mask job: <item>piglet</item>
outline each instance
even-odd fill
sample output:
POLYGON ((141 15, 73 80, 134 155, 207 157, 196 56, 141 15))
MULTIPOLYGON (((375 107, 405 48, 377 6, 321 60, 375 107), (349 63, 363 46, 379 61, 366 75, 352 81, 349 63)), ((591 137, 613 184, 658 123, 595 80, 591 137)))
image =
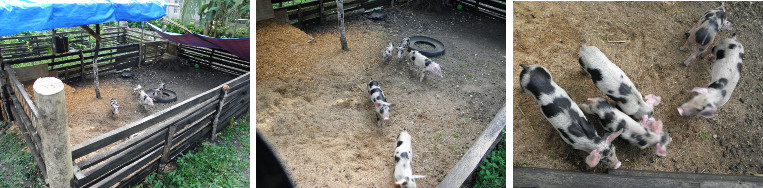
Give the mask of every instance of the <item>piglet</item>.
POLYGON ((398 136, 394 155, 395 161, 395 168, 394 172, 395 184, 403 188, 417 188, 416 181, 417 178, 423 178, 426 176, 420 175, 413 175, 412 167, 411 165, 412 157, 411 137, 407 131, 402 131, 399 136, 398 136))
POLYGON ((388 103, 386 99, 384 94, 379 85, 376 81, 372 79, 368 84, 368 91, 370 95, 371 100, 374 104, 375 108, 375 112, 377 119, 377 123, 380 127, 385 122, 389 120, 390 113, 391 107, 395 106, 395 103, 388 103))
POLYGON ((582 69, 587 72, 597 88, 611 99, 615 101, 617 106, 621 111, 635 119, 640 120, 644 115, 653 116, 654 106, 659 104, 661 97, 650 94, 643 98, 642 95, 636 88, 629 78, 618 66, 613 63, 596 47, 583 44, 579 54, 579 63, 582 69))
POLYGON ((142 90, 140 91, 139 92, 139 103, 142 104, 145 110, 149 110, 149 106, 152 107, 154 106, 153 102, 156 99, 152 98, 142 90))
POLYGON ((657 156, 666 156, 667 152, 666 147, 673 139, 669 136, 667 132, 662 131, 662 121, 657 121, 653 118, 643 117, 640 123, 634 120, 624 113, 614 107, 603 98, 599 97, 595 98, 588 98, 589 104, 581 104, 581 108, 585 113, 597 115, 604 129, 610 132, 623 131, 619 138, 621 138, 627 141, 632 145, 637 146, 641 149, 655 145, 657 156))
POLYGON ((117 101, 115 98, 112 98, 110 102, 110 104, 112 115, 115 118, 117 118, 119 114, 119 110, 118 112, 120 106, 118 106, 117 101))
POLYGON ((399 47, 397 48, 398 52, 397 58, 400 59, 404 58, 403 57, 403 54, 407 53, 409 48, 409 37, 404 37, 401 42, 399 47))
MULTIPOLYGON (((427 71, 431 72, 438 76, 442 78, 443 77, 440 65, 434 62, 430 59, 419 52, 420 51, 413 50, 409 52, 408 59, 413 62, 416 66, 421 67, 423 68, 422 73, 420 78, 420 82, 423 81, 424 76, 427 71)), ((413 69, 410 66, 409 64, 409 69, 413 69)))
POLYGON ((691 91, 699 93, 695 97, 677 109, 680 115, 685 116, 690 116, 695 115, 710 118, 714 116, 718 107, 725 105, 729 100, 740 78, 743 56, 744 58, 744 49, 741 43, 737 41, 735 33, 732 38, 725 39, 712 48, 714 56, 714 64, 712 69, 711 78, 712 82, 705 88, 695 88, 691 91))
POLYGON ((382 61, 384 62, 385 61, 391 56, 392 56, 392 51, 394 50, 394 46, 392 42, 390 42, 383 53, 383 57, 382 61))
POLYGON ((544 67, 535 65, 527 66, 520 64, 523 69, 520 73, 520 86, 524 92, 535 97, 536 102, 541 112, 551 124, 559 133, 564 141, 576 149, 590 153, 585 162, 591 167, 595 167, 600 162, 612 168, 616 169, 620 167, 621 163, 617 158, 615 151, 615 146, 610 143, 623 131, 622 130, 617 132, 605 135, 604 138, 599 137, 594 127, 589 123, 581 110, 578 106, 568 95, 565 90, 558 86, 553 80, 549 72, 544 67))
POLYGON ((720 30, 732 30, 732 23, 727 20, 725 7, 723 2, 721 6, 706 12, 694 27, 689 32, 689 36, 687 40, 680 50, 684 51, 692 45, 696 44, 698 48, 684 61, 684 65, 687 66, 699 55, 703 58, 709 52, 707 47, 712 44, 715 37, 720 30))
POLYGON ((136 95, 134 96, 138 97, 140 96, 139 91, 143 90, 142 89, 142 86, 140 85, 136 85, 138 86, 134 88, 133 91, 133 95, 136 95))

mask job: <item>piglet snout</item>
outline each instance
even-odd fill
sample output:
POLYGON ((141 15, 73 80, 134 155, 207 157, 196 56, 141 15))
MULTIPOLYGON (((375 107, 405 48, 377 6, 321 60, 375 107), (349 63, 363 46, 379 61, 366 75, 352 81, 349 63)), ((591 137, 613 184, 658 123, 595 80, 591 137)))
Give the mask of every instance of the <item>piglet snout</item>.
POLYGON ((614 168, 614 169, 618 169, 621 165, 621 162, 619 161, 618 161, 614 168))
POLYGON ((677 108, 677 109, 679 113, 679 115, 683 116, 683 112, 684 113, 682 108, 678 107, 680 108, 677 108))

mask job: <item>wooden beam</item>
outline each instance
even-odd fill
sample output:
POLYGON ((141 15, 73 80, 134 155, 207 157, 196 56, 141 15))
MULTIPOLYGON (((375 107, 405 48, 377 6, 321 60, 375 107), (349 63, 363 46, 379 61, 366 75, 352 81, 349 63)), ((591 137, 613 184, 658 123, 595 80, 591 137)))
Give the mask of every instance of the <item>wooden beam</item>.
POLYGON ((748 176, 720 175, 721 174, 699 174, 667 172, 657 172, 630 170, 616 170, 610 169, 609 174, 597 173, 589 173, 570 171, 551 169, 525 167, 513 167, 513 186, 518 187, 567 187, 571 185, 578 187, 763 187, 763 178, 748 176), (613 175, 613 171, 618 172, 613 175))
MULTIPOLYGON (((95 38, 97 42, 100 42, 102 39, 100 35, 94 31, 88 26, 86 25, 84 25, 79 27, 95 38)), ((98 24, 96 26, 98 29, 98 24)))
POLYGON ((506 107, 504 106, 495 116, 488 126, 461 159, 450 171, 443 180, 437 187, 459 187, 471 177, 471 175, 490 149, 494 146, 506 125, 506 107))

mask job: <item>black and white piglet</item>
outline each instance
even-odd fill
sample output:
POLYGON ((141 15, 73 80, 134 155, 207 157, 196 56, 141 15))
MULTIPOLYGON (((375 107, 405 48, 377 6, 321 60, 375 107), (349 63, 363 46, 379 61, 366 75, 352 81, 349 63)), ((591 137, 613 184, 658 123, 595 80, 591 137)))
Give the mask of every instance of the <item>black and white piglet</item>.
MULTIPOLYGON (((423 81, 423 79, 427 71, 431 72, 438 76, 442 78, 443 77, 441 69, 439 64, 436 63, 416 50, 413 50, 409 52, 408 58, 412 63, 421 68, 423 68, 422 73, 419 81, 423 81)), ((409 64, 409 69, 413 69, 410 66, 409 64)))
POLYGON ((647 95, 646 98, 642 98, 642 94, 638 91, 633 83, 629 78, 618 66, 613 63, 595 46, 586 46, 583 44, 579 54, 579 63, 582 69, 587 72, 597 88, 611 99, 615 101, 618 108, 626 114, 639 121, 644 115, 653 116, 654 106, 659 104, 661 98, 652 94, 647 95))
POLYGON ((395 164, 395 168, 394 172, 395 184, 403 188, 417 188, 416 179, 426 177, 422 175, 414 175, 412 169, 411 162, 413 157, 412 152, 411 141, 411 137, 407 131, 402 131, 399 135, 397 139, 395 153, 394 152, 395 164))
POLYGON ((144 92, 146 91, 141 90, 140 89, 138 99, 139 97, 139 103, 143 106, 145 110, 149 110, 149 106, 153 108, 154 104, 155 99, 150 97, 149 95, 144 92))
POLYGON ((712 70, 711 77, 712 82, 705 88, 695 88, 691 91, 699 93, 692 99, 678 108, 679 115, 685 116, 698 115, 706 118, 710 118, 714 116, 718 107, 725 105, 729 100, 733 91, 738 83, 740 76, 744 54, 744 49, 741 43, 737 41, 735 33, 732 38, 725 39, 712 48, 713 53, 715 58, 712 70))
POLYGON ((706 12, 694 27, 689 31, 689 35, 686 42, 679 50, 684 51, 692 45, 696 44, 698 48, 684 61, 684 65, 687 66, 699 55, 703 58, 709 52, 708 48, 712 43, 715 37, 720 30, 732 30, 732 23, 727 20, 725 7, 723 2, 721 6, 706 12))
POLYGON ((542 113, 551 124, 559 133, 564 141, 576 149, 585 151, 591 153, 586 158, 586 162, 590 167, 594 167, 600 162, 612 168, 616 169, 620 167, 621 163, 617 158, 615 151, 615 146, 610 143, 622 132, 617 132, 605 135, 604 138, 599 137, 594 127, 589 123, 581 110, 578 106, 568 95, 565 90, 558 86, 553 80, 549 72, 544 67, 535 65, 527 66, 520 64, 523 69, 520 73, 520 84, 524 92, 535 97, 536 102, 542 113))
POLYGON ((113 98, 110 100, 110 104, 112 115, 115 118, 117 118, 119 114, 119 110, 120 106, 118 106, 117 101, 115 98, 113 98))
POLYGON ((371 101, 374 103, 377 120, 377 124, 381 126, 385 122, 389 120, 390 113, 391 107, 395 106, 395 103, 388 103, 383 92, 380 87, 377 81, 372 79, 368 84, 368 91, 370 95, 371 101))
POLYGON ((382 62, 385 62, 391 55, 392 57, 392 51, 394 50, 394 46, 392 42, 389 42, 388 45, 383 53, 383 57, 382 62))
POLYGON ((641 150, 654 145, 657 156, 666 156, 667 152, 666 147, 673 139, 669 136, 667 132, 662 131, 662 121, 657 121, 653 118, 643 117, 640 123, 634 120, 624 113, 618 110, 614 107, 605 99, 600 97, 588 98, 589 104, 581 104, 581 109, 588 114, 593 114, 597 116, 605 130, 612 132, 623 130, 623 131, 619 138, 626 140, 632 145, 638 146, 641 150))
POLYGON ((401 42, 399 47, 397 48, 398 52, 397 58, 400 59, 402 59, 404 54, 408 52, 409 48, 409 44, 410 38, 408 37, 404 37, 401 42))

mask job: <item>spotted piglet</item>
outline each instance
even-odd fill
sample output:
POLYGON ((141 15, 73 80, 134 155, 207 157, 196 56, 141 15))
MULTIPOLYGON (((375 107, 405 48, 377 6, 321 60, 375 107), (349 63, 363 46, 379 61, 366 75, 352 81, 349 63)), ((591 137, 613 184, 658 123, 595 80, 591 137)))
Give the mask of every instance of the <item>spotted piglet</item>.
POLYGON ((142 86, 140 85, 136 85, 138 86, 134 88, 133 91, 133 95, 136 95, 134 96, 138 97, 140 96, 140 92, 138 92, 142 90, 142 86))
POLYGON ((118 109, 119 111, 120 106, 118 106, 117 101, 115 98, 112 98, 110 102, 111 112, 112 110, 112 116, 113 118, 117 118, 119 114, 119 113, 118 109))
POLYGON ((643 98, 642 95, 636 88, 629 78, 618 66, 613 63, 595 46, 586 46, 583 44, 579 54, 579 63, 582 69, 587 72, 597 88, 605 94, 611 99, 615 101, 618 108, 620 110, 634 119, 641 120, 644 115, 653 116, 654 106, 659 104, 661 97, 650 94, 643 98))
POLYGON ((585 151, 590 153, 585 162, 591 167, 595 167, 600 162, 612 168, 616 169, 620 167, 621 163, 617 158, 615 151, 615 147, 611 143, 622 131, 605 135, 604 138, 599 137, 594 127, 589 123, 581 110, 578 106, 568 95, 565 90, 558 86, 553 80, 549 72, 544 67, 535 65, 526 66, 520 64, 523 69, 520 73, 520 86, 524 92, 535 97, 536 102, 542 113, 551 124, 559 133, 564 141, 576 149, 585 151))
POLYGON ((690 55, 688 59, 684 61, 684 65, 687 66, 699 55, 703 58, 709 52, 708 48, 712 43, 715 37, 720 30, 732 30, 732 24, 726 19, 726 11, 723 2, 721 6, 706 12, 694 27, 689 32, 689 36, 687 40, 680 50, 684 51, 692 45, 697 44, 695 45, 699 48, 690 55))
POLYGON ((395 106, 395 103, 388 103, 386 99, 384 94, 379 85, 376 81, 372 79, 368 84, 368 91, 370 95, 371 100, 374 104, 375 108, 375 112, 377 119, 377 123, 380 127, 385 122, 389 120, 390 113, 391 107, 395 106))
POLYGON ((652 118, 643 117, 640 123, 634 120, 624 113, 612 106, 606 99, 599 97, 596 98, 589 98, 588 100, 591 104, 581 104, 581 109, 588 114, 593 114, 597 116, 605 130, 612 132, 623 130, 622 134, 618 137, 627 141, 632 145, 637 146, 641 149, 651 146, 655 146, 657 156, 666 156, 667 152, 666 147, 673 139, 669 136, 667 132, 662 131, 662 121, 656 121, 652 118))
POLYGON ((409 48, 409 37, 404 37, 401 42, 399 47, 397 48, 398 52, 397 58, 402 60, 404 53, 407 53, 409 48))
POLYGON ((692 99, 678 108, 679 114, 683 116, 690 116, 695 115, 710 118, 714 116, 718 107, 725 105, 729 100, 733 91, 738 83, 740 76, 744 54, 744 49, 741 43, 737 41, 735 33, 732 38, 725 39, 715 46, 712 50, 715 58, 711 77, 712 82, 705 88, 695 88, 691 91, 699 93, 692 99))
POLYGON ((403 188, 417 188, 416 179, 426 177, 422 175, 413 175, 411 163, 413 155, 412 157, 411 137, 406 130, 400 133, 397 139, 396 147, 394 155, 395 161, 395 168, 394 172, 395 184, 403 188))
MULTIPOLYGON (((419 51, 413 50, 409 52, 408 59, 414 63, 412 64, 414 64, 419 67, 423 67, 422 73, 420 78, 420 82, 423 81, 424 76, 427 71, 431 72, 438 76, 442 78, 443 77, 440 65, 434 62, 430 59, 419 52, 419 51)), ((413 69, 410 67, 409 65, 409 69, 413 69)))
POLYGON ((139 93, 139 103, 143 106, 145 110, 149 110, 149 106, 153 107, 154 105, 153 101, 155 101, 155 99, 150 97, 149 95, 144 92, 146 91, 140 90, 139 93))
POLYGON ((394 46, 392 42, 390 42, 383 53, 383 57, 382 62, 385 62, 391 55, 392 57, 392 51, 394 50, 394 46))

